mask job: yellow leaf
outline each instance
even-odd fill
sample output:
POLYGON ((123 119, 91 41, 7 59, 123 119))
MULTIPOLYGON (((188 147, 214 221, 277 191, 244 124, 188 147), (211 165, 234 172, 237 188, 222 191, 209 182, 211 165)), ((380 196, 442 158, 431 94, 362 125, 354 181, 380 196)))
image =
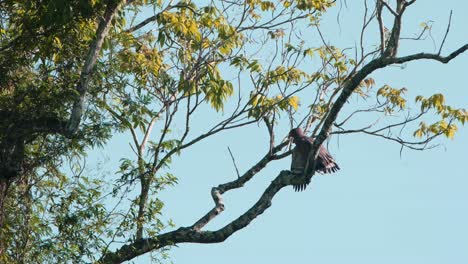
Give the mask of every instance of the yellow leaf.
POLYGON ((58 37, 54 37, 54 43, 56 46, 57 47, 60 49, 62 48, 62 44, 59 38, 58 37))
POLYGON ((294 110, 297 110, 299 105, 299 98, 297 96, 294 96, 290 97, 288 102, 291 107, 293 107, 294 110))
POLYGON ((413 135, 416 137, 421 138, 423 135, 423 131, 420 129, 419 129, 415 131, 413 135))
POLYGON ((441 120, 439 123, 439 127, 443 130, 447 129, 448 128, 448 124, 445 120, 441 120))
POLYGON ((365 83, 366 88, 369 88, 373 86, 374 84, 375 86, 375 80, 373 78, 369 78, 364 80, 364 85, 365 83))
POLYGON ((219 48, 220 53, 224 55, 228 55, 231 51, 231 48, 226 45, 224 45, 219 48))

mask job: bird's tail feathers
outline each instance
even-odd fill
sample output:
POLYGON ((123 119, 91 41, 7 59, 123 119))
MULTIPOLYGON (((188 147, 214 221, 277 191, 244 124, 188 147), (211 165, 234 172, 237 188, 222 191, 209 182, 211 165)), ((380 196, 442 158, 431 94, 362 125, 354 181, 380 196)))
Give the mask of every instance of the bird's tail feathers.
POLYGON ((293 185, 293 188, 296 193, 297 192, 304 191, 306 188, 308 184, 309 183, 303 183, 305 184, 293 185))
POLYGON ((335 162, 333 161, 329 163, 325 166, 325 168, 320 169, 319 172, 325 174, 329 174, 337 172, 340 168, 338 164, 335 162))

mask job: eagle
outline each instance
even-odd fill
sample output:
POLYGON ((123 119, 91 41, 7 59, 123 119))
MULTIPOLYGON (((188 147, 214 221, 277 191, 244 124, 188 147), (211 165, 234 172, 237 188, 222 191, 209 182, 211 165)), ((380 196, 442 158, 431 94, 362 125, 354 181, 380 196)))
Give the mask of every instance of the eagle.
MULTIPOLYGON (((307 164, 308 157, 313 145, 313 139, 309 137, 305 136, 301 128, 295 128, 290 131, 289 135, 289 139, 296 145, 292 152, 291 173, 301 176, 304 175, 304 170, 309 166, 308 170, 305 174, 308 175, 312 174, 314 171, 325 174, 329 173, 333 173, 339 170, 340 168, 326 148, 321 145, 319 148, 318 153, 317 159, 315 163, 315 168, 311 168, 313 163, 313 158, 312 156, 307 164)), ((295 191, 304 191, 308 183, 303 184, 295 185, 293 187, 295 191)))

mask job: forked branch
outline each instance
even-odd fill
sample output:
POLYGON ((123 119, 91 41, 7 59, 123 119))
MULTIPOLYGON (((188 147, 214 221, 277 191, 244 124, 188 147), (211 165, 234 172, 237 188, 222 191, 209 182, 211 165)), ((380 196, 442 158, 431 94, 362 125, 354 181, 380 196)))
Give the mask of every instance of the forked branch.
MULTIPOLYGON (((468 44, 464 45, 447 56, 441 56, 437 54, 427 53, 421 53, 400 57, 380 57, 373 60, 364 66, 359 70, 346 82, 340 95, 337 99, 328 113, 319 133, 314 142, 310 157, 317 157, 319 146, 329 137, 333 124, 334 124, 339 113, 352 94, 362 81, 366 78, 373 72, 378 69, 395 64, 401 64, 412 61, 426 59, 435 60, 443 63, 447 63, 459 55, 468 50, 468 44)), ((307 183, 313 175, 308 175, 305 179, 307 183)), ((315 166, 315 164, 308 164, 308 166, 315 166)))
POLYGON ((280 151, 289 143, 284 142, 274 147, 272 153, 268 152, 260 161, 236 180, 214 187, 211 192, 215 205, 209 212, 189 227, 182 227, 174 231, 162 234, 152 238, 142 239, 122 247, 115 252, 107 252, 97 263, 120 263, 154 250, 180 243, 218 243, 223 241, 237 231, 248 225, 251 221, 264 212, 267 208, 271 206, 271 202, 276 193, 284 187, 293 184, 297 184, 300 180, 288 171, 282 171, 271 183, 260 198, 250 209, 227 225, 216 231, 201 231, 202 228, 224 210, 224 203, 221 195, 227 191, 242 187, 250 180, 271 161, 283 158, 290 154, 289 151, 280 155, 275 155, 280 151))

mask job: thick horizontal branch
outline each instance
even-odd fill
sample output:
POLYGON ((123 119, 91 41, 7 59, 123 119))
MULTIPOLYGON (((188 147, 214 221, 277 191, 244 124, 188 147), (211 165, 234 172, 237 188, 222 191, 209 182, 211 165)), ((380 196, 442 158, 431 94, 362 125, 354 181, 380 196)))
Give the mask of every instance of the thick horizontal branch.
POLYGON ((212 197, 214 201, 215 205, 211 210, 191 226, 192 229, 199 231, 207 224, 224 210, 224 204, 221 195, 226 192, 234 189, 243 187, 245 183, 252 179, 254 175, 255 175, 265 167, 270 161, 285 157, 291 152, 286 152, 285 155, 279 156, 275 154, 289 144, 286 141, 273 148, 270 153, 270 151, 257 163, 241 176, 235 180, 218 186, 213 188, 211 192, 212 197))
POLYGON ((281 171, 278 176, 274 179, 264 192, 260 198, 250 209, 233 221, 217 231, 198 231, 188 227, 183 227, 173 231, 159 235, 153 238, 143 239, 122 247, 115 252, 105 254, 99 263, 119 263, 130 260, 153 250, 181 243, 217 243, 222 242, 236 232, 247 226, 247 225, 271 206, 273 197, 283 188, 288 185, 299 184, 301 180, 289 171, 281 171))
MULTIPOLYGON (((217 188, 220 192, 222 194, 230 190, 237 188, 243 187, 246 182, 247 182, 256 174, 267 165, 270 161, 278 159, 279 156, 275 154, 288 145, 288 142, 283 142, 277 146, 272 149, 271 153, 266 154, 259 162, 252 167, 240 177, 233 181, 223 184, 219 185, 217 188)), ((281 156, 282 158, 286 156, 281 156)))
MULTIPOLYGON (((215 202, 215 208, 190 227, 183 227, 171 232, 165 233, 152 238, 143 239, 124 246, 114 252, 106 253, 100 261, 100 263, 120 263, 154 250, 180 243, 218 243, 223 241, 237 231, 245 227, 254 219, 271 206, 272 199, 279 190, 286 186, 303 183, 304 179, 293 175, 288 171, 282 171, 272 182, 265 191, 259 200, 249 210, 227 225, 216 231, 200 231, 201 228, 224 209, 221 194, 232 189, 242 187, 244 183, 251 179, 259 169, 263 168, 270 160, 278 158, 279 156, 267 154, 261 161, 254 166, 242 176, 231 182, 224 184, 212 189, 212 195, 215 202)), ((340 95, 333 105, 326 118, 319 133, 314 142, 313 150, 311 154, 316 156, 318 148, 330 134, 330 130, 338 115, 342 108, 356 88, 366 77, 374 71, 392 64, 398 64, 420 59, 431 59, 446 63, 468 49, 468 44, 445 57, 433 54, 420 53, 399 58, 378 58, 370 62, 357 72, 346 82, 340 95)), ((286 146, 286 142, 275 147, 277 148, 286 146)))
MULTIPOLYGON (((344 85, 344 87, 340 95, 334 103, 327 116, 318 135, 315 140, 310 156, 311 157, 317 157, 319 147, 328 137, 332 127, 339 113, 354 91, 366 77, 376 70, 394 64, 400 64, 416 60, 429 59, 438 61, 443 63, 447 63, 467 50, 468 50, 468 44, 464 45, 447 56, 441 56, 437 54, 421 53, 400 57, 380 57, 373 60, 364 66, 353 75, 344 85)), ((308 182, 313 175, 308 175, 306 182, 308 182)), ((308 164, 308 166, 315 166, 315 164, 308 164)))
POLYGON ((402 57, 396 58, 389 58, 385 60, 385 63, 394 64, 400 64, 416 60, 426 59, 435 60, 443 63, 447 63, 461 54, 468 50, 468 44, 465 44, 465 45, 456 50, 447 56, 441 56, 437 54, 427 53, 419 53, 402 57))
POLYGON ((201 228, 224 210, 224 204, 221 195, 230 190, 242 187, 247 182, 257 173, 267 165, 270 161, 286 157, 290 152, 279 155, 275 155, 280 151, 289 143, 283 142, 275 147, 270 151, 257 163, 240 177, 233 181, 218 186, 212 189, 211 194, 215 204, 214 208, 196 222, 191 227, 184 227, 177 230, 160 235, 154 238, 144 239, 123 247, 114 253, 109 253, 103 257, 100 263, 120 263, 146 253, 152 250, 179 243, 187 242, 192 243, 213 243, 222 242, 236 231, 246 226, 256 217, 265 211, 271 204, 271 200, 276 193, 283 187, 289 184, 292 178, 285 181, 284 178, 291 177, 288 171, 284 171, 275 179, 256 204, 244 214, 221 229, 217 231, 201 231, 201 228))

